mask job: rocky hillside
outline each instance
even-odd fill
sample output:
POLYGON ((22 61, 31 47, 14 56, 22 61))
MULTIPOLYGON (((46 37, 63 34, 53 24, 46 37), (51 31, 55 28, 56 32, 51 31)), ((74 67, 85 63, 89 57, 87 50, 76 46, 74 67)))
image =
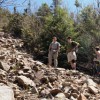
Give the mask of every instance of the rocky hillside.
POLYGON ((84 74, 80 72, 72 70, 66 70, 62 68, 49 68, 44 64, 38 61, 34 61, 32 58, 32 56, 23 51, 21 47, 22 47, 23 43, 22 40, 13 38, 9 35, 5 34, 2 32, 0 34, 0 100, 100 100, 100 85, 95 82, 94 82, 92 77, 84 74))

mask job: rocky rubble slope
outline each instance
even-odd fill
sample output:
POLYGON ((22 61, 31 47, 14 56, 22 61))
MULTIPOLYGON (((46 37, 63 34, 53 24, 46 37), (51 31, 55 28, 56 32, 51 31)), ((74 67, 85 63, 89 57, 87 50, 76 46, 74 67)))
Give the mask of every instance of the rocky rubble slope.
POLYGON ((0 100, 100 100, 100 85, 93 81, 92 77, 84 74, 80 72, 72 70, 66 70, 62 68, 49 68, 44 64, 38 61, 34 61, 30 55, 20 49, 23 44, 22 40, 18 39, 15 39, 8 35, 1 32, 0 35, 0 100))

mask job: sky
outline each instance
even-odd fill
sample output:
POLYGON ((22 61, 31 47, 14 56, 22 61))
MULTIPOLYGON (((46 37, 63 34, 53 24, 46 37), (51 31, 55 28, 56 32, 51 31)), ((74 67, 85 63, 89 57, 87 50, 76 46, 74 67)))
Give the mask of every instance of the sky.
MULTIPOLYGON (((17 7, 17 11, 19 12, 23 12, 26 7, 27 9, 29 0, 5 0, 5 4, 2 5, 2 7, 6 8, 12 12, 13 12, 14 5, 15 6, 17 7)), ((42 3, 47 3, 49 6, 52 5, 52 0, 30 0, 31 2, 31 8, 32 12, 33 12, 37 11, 39 7, 40 7, 42 3)), ((62 0, 61 4, 62 6, 67 8, 68 10, 72 12, 76 12, 76 8, 74 4, 75 4, 75 0, 62 0)), ((82 7, 84 7, 88 5, 92 5, 95 1, 96 4, 96 0, 79 0, 79 1, 82 5, 82 7)))

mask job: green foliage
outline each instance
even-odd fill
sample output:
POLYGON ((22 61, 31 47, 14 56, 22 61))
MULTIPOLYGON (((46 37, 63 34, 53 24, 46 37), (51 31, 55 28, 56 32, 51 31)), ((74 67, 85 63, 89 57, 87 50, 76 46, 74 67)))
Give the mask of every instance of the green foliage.
POLYGON ((99 20, 98 20, 100 16, 100 15, 97 15, 97 14, 93 7, 92 6, 88 6, 82 10, 80 16, 80 22, 79 26, 78 26, 81 32, 81 35, 83 33, 84 34, 88 34, 92 36, 92 39, 93 37, 95 41, 99 41, 100 42, 99 38, 98 38, 100 35, 99 36, 100 30, 100 28, 98 27, 100 24, 98 23, 97 25, 97 20, 99 23, 99 20))
MULTIPOLYGON (((93 57, 93 51, 92 47, 94 47, 100 43, 100 16, 97 12, 97 10, 92 7, 94 6, 88 6, 82 9, 80 13, 77 13, 78 23, 74 23, 76 22, 76 19, 73 18, 68 11, 68 10, 61 7, 60 6, 59 0, 53 0, 53 6, 52 8, 47 5, 46 3, 41 5, 38 10, 38 11, 31 15, 25 14, 27 13, 22 14, 18 13, 12 14, 8 11, 4 9, 0 8, 0 28, 2 28, 3 27, 6 32, 10 32, 14 34, 14 36, 19 37, 24 40, 26 49, 30 52, 36 54, 36 56, 37 56, 42 57, 42 60, 44 60, 45 55, 47 58, 48 49, 49 45, 52 41, 52 37, 55 36, 57 37, 61 45, 60 56, 59 54, 60 65, 65 66, 66 66, 66 42, 66 37, 70 36, 75 40, 79 42, 83 48, 84 49, 79 49, 78 55, 80 56, 78 57, 80 62, 86 62, 92 59, 93 57), (42 56, 41 56, 41 52, 42 52, 42 56), (55 3, 58 2, 58 4, 55 3)), ((75 4, 77 8, 80 7, 78 0, 76 0, 75 3, 75 4)), ((38 58, 39 60, 41 59, 39 58, 38 58)))
POLYGON ((80 7, 81 6, 78 0, 75 0, 75 5, 76 7, 80 7))
POLYGON ((44 46, 44 50, 48 50, 49 45, 52 40, 53 35, 54 36, 57 36, 59 42, 64 46, 66 43, 66 38, 68 35, 72 36, 76 33, 74 33, 73 23, 74 23, 73 21, 68 14, 68 12, 66 10, 59 7, 58 6, 57 11, 58 15, 57 16, 53 16, 53 14, 46 17, 45 16, 45 20, 44 31, 42 32, 40 37, 41 39, 40 38, 41 42, 40 42, 41 44, 43 48, 44 46))
POLYGON ((97 20, 100 21, 98 20, 100 16, 98 15, 97 14, 95 9, 91 6, 88 6, 84 8, 81 12, 79 16, 79 21, 80 21, 78 25, 77 26, 77 30, 78 30, 77 32, 79 33, 79 37, 77 39, 81 44, 84 48, 82 53, 82 51, 78 52, 82 55, 79 57, 83 57, 83 59, 85 55, 88 59, 87 61, 93 59, 93 48, 98 45, 100 45, 99 42, 100 44, 100 28, 98 28, 97 20))
POLYGON ((0 8, 0 28, 3 28, 8 25, 10 16, 10 12, 8 10, 0 8))
POLYGON ((37 16, 41 16, 39 17, 43 16, 41 17, 45 16, 44 17, 50 14, 51 12, 49 6, 45 3, 43 4, 41 4, 43 5, 39 8, 37 14, 36 12, 37 16))
POLYGON ((15 14, 11 16, 8 26, 7 25, 8 32, 14 33, 15 36, 20 37, 21 37, 22 32, 21 28, 22 30, 22 15, 18 14, 15 14))

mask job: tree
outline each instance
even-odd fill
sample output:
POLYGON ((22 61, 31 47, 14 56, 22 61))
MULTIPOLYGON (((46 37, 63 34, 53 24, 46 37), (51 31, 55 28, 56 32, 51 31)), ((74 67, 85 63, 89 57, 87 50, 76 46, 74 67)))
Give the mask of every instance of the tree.
POLYGON ((51 15, 51 11, 49 6, 45 3, 41 5, 36 13, 37 20, 39 21, 42 26, 44 26, 46 17, 50 15, 51 15))
POLYGON ((39 7, 38 12, 36 12, 37 16, 43 17, 46 16, 51 13, 49 6, 45 3, 43 4, 41 4, 43 5, 39 7))
POLYGON ((80 4, 78 0, 75 0, 75 5, 77 8, 80 7, 80 4))
POLYGON ((60 3, 62 0, 53 0, 53 6, 54 10, 53 8, 54 16, 57 16, 57 8, 59 7, 60 3))
POLYGON ((0 5, 2 5, 5 1, 6 0, 0 0, 0 5))
POLYGON ((77 22, 78 24, 78 17, 79 9, 81 6, 81 5, 78 0, 75 0, 75 4, 77 11, 77 20, 76 18, 77 22))
POLYGON ((8 25, 11 13, 7 10, 2 8, 0 8, 0 29, 4 28, 8 25))
POLYGON ((22 33, 22 16, 18 13, 11 15, 10 21, 9 22, 7 28, 9 32, 13 33, 13 35, 17 37, 21 37, 22 33))
POLYGON ((60 61, 63 61, 58 64, 63 65, 61 64, 66 63, 66 61, 65 61, 60 60, 64 58, 63 57, 65 57, 64 59, 66 60, 66 56, 63 54, 67 51, 65 51, 66 45, 66 37, 68 36, 72 36, 73 38, 76 34, 74 32, 73 23, 74 23, 72 19, 70 17, 68 12, 66 12, 68 11, 64 9, 59 7, 58 9, 57 7, 57 14, 59 14, 58 16, 54 17, 53 14, 46 17, 45 21, 44 30, 41 34, 39 40, 40 40, 39 44, 40 42, 40 51, 44 51, 45 52, 45 56, 43 57, 47 56, 49 44, 52 42, 52 37, 55 36, 57 37, 59 42, 60 42, 62 46, 61 47, 60 53, 61 51, 61 53, 59 57, 60 61))
POLYGON ((14 7, 14 14, 16 14, 16 7, 14 7))
POLYGON ((81 12, 79 16, 79 24, 77 26, 77 30, 79 34, 79 37, 77 38, 81 44, 84 48, 83 52, 80 52, 81 56, 79 57, 84 57, 84 55, 87 56, 88 60, 87 58, 87 61, 92 59, 93 55, 93 51, 92 47, 95 47, 96 45, 100 45, 99 42, 100 44, 100 28, 97 26, 100 25, 100 23, 98 23, 99 15, 98 17, 96 11, 92 6, 88 6, 84 8, 81 12))

